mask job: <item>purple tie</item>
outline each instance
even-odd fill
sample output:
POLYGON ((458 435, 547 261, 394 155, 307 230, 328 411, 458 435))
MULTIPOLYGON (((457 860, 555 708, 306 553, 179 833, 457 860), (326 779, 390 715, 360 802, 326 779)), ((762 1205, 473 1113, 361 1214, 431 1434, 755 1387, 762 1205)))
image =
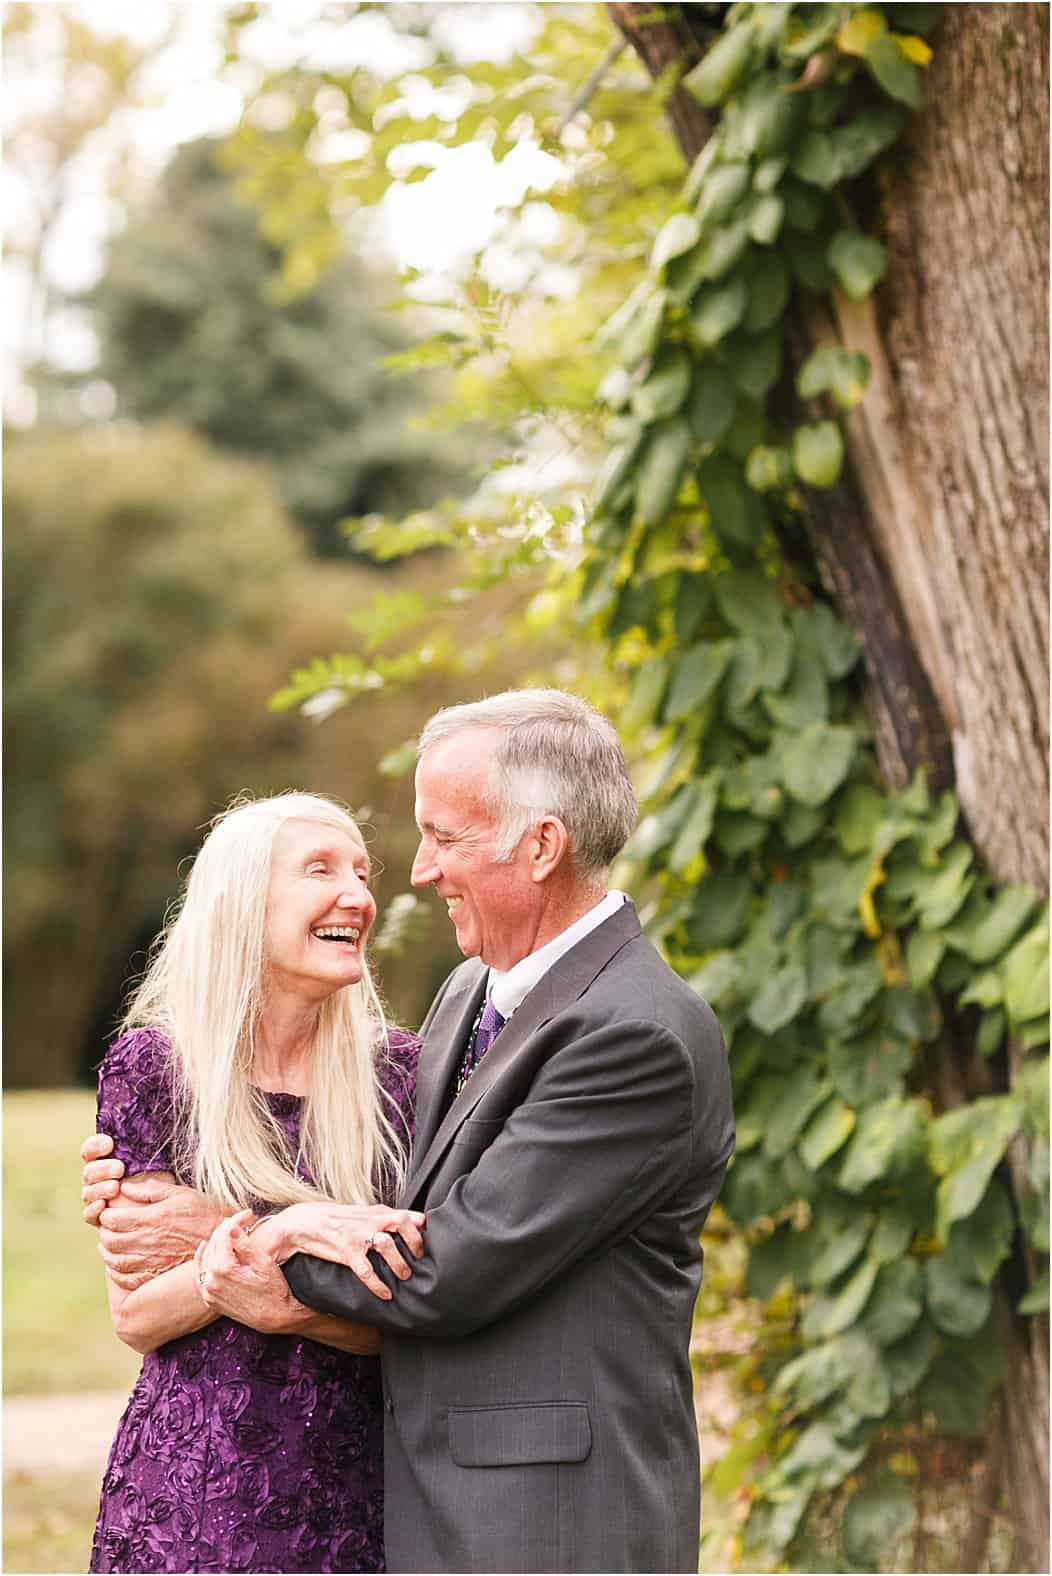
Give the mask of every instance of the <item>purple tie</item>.
POLYGON ((456 1090, 458 1094, 507 1022, 494 1005, 491 997, 487 997, 476 1031, 462 1061, 457 1081, 456 1090))

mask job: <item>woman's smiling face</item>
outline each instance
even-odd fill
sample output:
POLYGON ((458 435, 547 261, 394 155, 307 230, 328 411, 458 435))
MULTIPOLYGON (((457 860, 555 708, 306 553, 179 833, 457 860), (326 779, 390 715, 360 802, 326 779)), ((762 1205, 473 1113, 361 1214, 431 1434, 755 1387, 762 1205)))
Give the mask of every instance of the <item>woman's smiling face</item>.
POLYGON ((362 979, 365 940, 376 916, 376 903, 369 889, 370 858, 361 842, 332 826, 309 821, 289 820, 281 828, 274 842, 267 902, 265 945, 267 976, 273 985, 318 1000, 362 979))

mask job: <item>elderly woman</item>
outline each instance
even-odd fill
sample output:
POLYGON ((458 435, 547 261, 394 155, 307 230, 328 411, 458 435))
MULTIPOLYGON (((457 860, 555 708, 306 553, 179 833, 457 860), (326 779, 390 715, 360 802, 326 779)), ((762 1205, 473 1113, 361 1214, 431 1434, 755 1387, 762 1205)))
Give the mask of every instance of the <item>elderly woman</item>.
POLYGON ((307 1310, 289 1295, 280 1327, 271 1315, 258 1329, 219 1315, 206 1298, 207 1266, 232 1257, 250 1263, 247 1234, 267 1212, 291 1206, 307 1221, 323 1201, 344 1201, 349 1235, 357 1234, 362 1279, 389 1297, 364 1252, 374 1246, 402 1279, 412 1271, 393 1234, 420 1256, 424 1216, 382 1206, 404 1180, 411 1134, 418 1043, 407 1032, 387 1030, 365 959, 366 938, 375 916, 369 857, 356 824, 343 808, 322 797, 292 793, 253 803, 237 803, 215 822, 195 862, 178 915, 165 931, 99 1074, 98 1130, 110 1134, 125 1175, 190 1185, 208 1198, 220 1223, 197 1255, 136 1286, 110 1262, 106 1279, 115 1329, 145 1360, 109 1455, 91 1561, 91 1571, 376 1571, 383 1570, 382 1409, 375 1331, 307 1310))

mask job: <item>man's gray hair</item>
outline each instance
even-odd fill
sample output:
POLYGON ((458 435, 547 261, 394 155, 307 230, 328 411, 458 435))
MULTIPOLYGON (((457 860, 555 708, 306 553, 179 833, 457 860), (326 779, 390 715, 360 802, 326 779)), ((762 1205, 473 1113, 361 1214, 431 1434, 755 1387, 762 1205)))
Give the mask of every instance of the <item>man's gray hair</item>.
POLYGON ((509 860, 529 827, 546 814, 557 816, 567 828, 574 865, 582 877, 604 874, 623 848, 635 826, 639 810, 618 736, 606 718, 579 697, 553 688, 507 691, 481 701, 443 708, 430 719, 419 738, 418 756, 439 742, 471 729, 490 728, 503 734, 494 757, 488 792, 489 807, 499 819, 497 861, 509 860))

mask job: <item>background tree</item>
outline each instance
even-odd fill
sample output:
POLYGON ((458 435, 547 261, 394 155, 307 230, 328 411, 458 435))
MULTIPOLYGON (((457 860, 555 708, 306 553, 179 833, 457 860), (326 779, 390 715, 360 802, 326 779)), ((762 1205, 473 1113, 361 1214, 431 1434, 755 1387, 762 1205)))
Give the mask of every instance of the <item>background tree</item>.
MULTIPOLYGON (((403 892, 415 844, 410 783, 385 776, 381 762, 418 729, 421 709, 451 702, 455 686, 440 671, 415 694, 377 696, 319 730, 307 717, 268 711, 267 700, 293 665, 308 660, 320 641, 345 642, 347 608, 364 610, 375 596, 375 570, 313 561, 261 466, 215 453, 200 439, 176 428, 122 428, 58 436, 27 436, 9 442, 5 468, 5 739, 7 743, 5 989, 7 1086, 55 1086, 91 1076, 119 1015, 122 993, 161 922, 207 821, 239 790, 262 794, 294 786, 336 794, 363 814, 376 856, 381 922, 389 899, 403 892)), ((384 984, 396 1019, 415 1025, 456 954, 445 930, 438 927, 383 964, 384 984)), ((452 568, 426 560, 386 571, 384 582, 404 598, 432 589, 452 568)), ((485 615, 500 625, 499 605, 485 615)))
POLYGON ((383 360, 407 345, 406 327, 383 307, 384 287, 349 256, 336 262, 312 288, 291 297, 282 284, 281 251, 260 233, 257 212, 236 199, 233 179, 219 167, 217 143, 205 139, 179 149, 155 190, 110 242, 104 273, 88 299, 101 346, 98 370, 116 389, 118 414, 184 424, 224 450, 260 457, 273 466, 286 507, 306 527, 316 551, 328 556, 347 554, 340 523, 345 517, 378 512, 401 513, 465 484, 466 470, 455 442, 411 427, 413 414, 423 412, 426 387, 408 390, 383 370, 383 360))
MULTIPOLYGON (((606 43, 559 93, 587 25, 563 12, 525 53, 521 108, 567 166, 561 205, 591 208, 593 256, 619 217, 617 174, 638 192, 653 168, 659 196, 633 210, 636 289, 602 335, 609 452, 585 537, 552 510, 534 556, 555 561, 551 589, 534 616, 575 614, 608 660, 597 695, 621 716, 644 772, 649 806, 628 866, 654 936, 720 1014, 731 1045, 740 1145, 724 1199, 750 1246, 748 1288, 769 1312, 749 1374, 758 1394, 720 1481, 729 1489, 751 1470, 750 1558, 818 1568, 922 1567, 932 1557, 1047 1567, 1047 1157, 1048 919, 1025 875, 1043 891, 1046 630, 1043 591, 1043 457, 1032 463, 1029 399, 1044 383, 1042 299, 1045 180, 1019 150, 1002 164, 1005 102, 1036 105, 1028 148, 1044 160, 1047 63, 1045 8, 874 6, 740 6, 607 7, 654 76, 692 170, 680 197, 670 202, 660 140, 616 146, 623 65, 606 43), (1007 559, 1024 605, 1008 614, 990 567, 1007 559), (935 53, 927 111, 913 122, 940 12, 953 13, 935 53), (1021 235, 1000 249, 974 213, 1011 216, 1021 235), (957 1553, 934 1556, 930 1479, 940 1480, 940 1538, 952 1533, 957 1553), (1005 1496, 1015 1547, 986 1552, 1005 1496), (1007 330, 1003 281, 1036 310, 1007 330), (956 637, 968 629, 997 672, 993 684, 956 637), (953 296, 967 301, 974 360, 966 354, 953 296), (962 835, 953 780, 988 870, 962 835), (976 752, 997 773, 1010 758, 1013 776, 977 782, 976 752), (904 131, 913 123, 920 174, 916 191, 904 131), (996 402, 972 373, 998 368, 996 402), (983 118, 973 117, 975 81, 986 80, 983 118), (999 708, 1009 720, 996 738, 985 729, 999 708), (582 132, 572 156, 567 115, 582 132)), ((530 363, 531 409, 546 403, 587 442, 582 381, 559 390, 566 341, 530 363)), ((360 177, 372 182, 398 109, 348 83, 347 100, 374 135, 360 177)), ((605 306, 618 270, 607 258, 581 266, 605 306)), ((486 344, 488 302, 478 332, 459 298, 465 359, 486 344)), ((260 194, 281 206, 280 161, 258 160, 260 194)), ((471 136, 494 78, 489 68, 457 131, 471 136)), ((339 687, 332 664, 314 682, 339 687)))

